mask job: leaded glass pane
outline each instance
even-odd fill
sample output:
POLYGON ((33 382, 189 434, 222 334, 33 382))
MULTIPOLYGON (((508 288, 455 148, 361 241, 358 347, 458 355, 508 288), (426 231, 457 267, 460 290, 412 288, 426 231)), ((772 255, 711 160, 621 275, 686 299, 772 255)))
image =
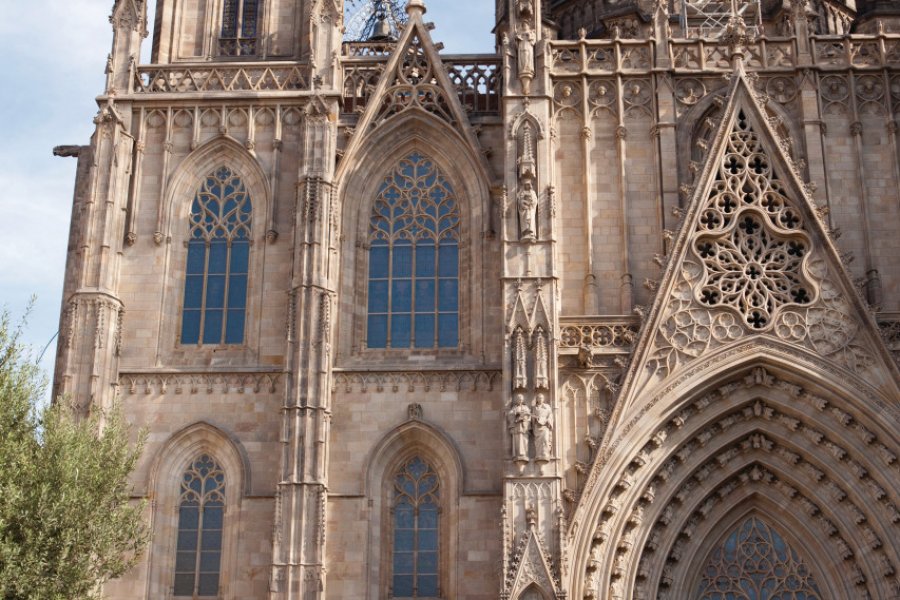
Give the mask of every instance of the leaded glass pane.
POLYGON ((192 204, 186 270, 181 339, 181 344, 198 344, 201 340, 205 344, 243 344, 248 279, 250 235, 252 208, 250 198, 240 177, 224 166, 206 177, 192 204))
POLYGON ((392 598, 435 598, 439 596, 439 482, 432 468, 418 456, 404 465, 394 479, 393 520, 392 598))
POLYGON ((222 534, 225 494, 225 474, 216 462, 208 455, 202 455, 191 464, 182 476, 173 592, 175 596, 200 597, 214 597, 218 595, 221 564, 222 534))
POLYGON ((457 347, 458 343, 458 329, 451 332, 448 328, 458 326, 459 214, 453 190, 431 159, 415 152, 399 162, 395 170, 382 181, 371 215, 369 231, 369 286, 367 347, 372 348, 409 348, 457 347), (445 319, 443 334, 440 329, 438 310, 452 318, 445 319), (384 314, 386 322, 371 317, 384 314), (388 285, 374 285, 386 280, 388 285))
POLYGON ((738 529, 731 533, 722 545, 714 549, 706 564, 697 596, 698 600, 818 600, 822 598, 812 574, 797 552, 787 544, 783 537, 773 528, 760 519, 753 516, 742 523, 738 529))

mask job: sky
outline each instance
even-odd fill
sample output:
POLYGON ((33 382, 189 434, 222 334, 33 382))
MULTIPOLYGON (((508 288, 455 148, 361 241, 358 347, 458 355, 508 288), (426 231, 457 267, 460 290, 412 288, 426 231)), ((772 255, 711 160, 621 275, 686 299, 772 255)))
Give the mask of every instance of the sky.
MULTIPOLYGON (((95 97, 103 91, 105 60, 110 50, 112 34, 108 19, 114 0, 31 0, 27 2, 0 1, 0 56, 4 57, 5 82, 0 88, 0 117, 4 141, 0 148, 0 210, 4 239, 0 246, 0 306, 8 309, 16 321, 23 314, 31 296, 37 297, 23 338, 37 356, 51 340, 41 363, 49 378, 52 373, 59 316, 75 171, 77 159, 52 157, 52 147, 59 145, 80 145, 89 143, 97 107, 95 97)), ((494 0, 425 0, 428 7, 426 19, 434 22, 433 39, 446 45, 444 52, 459 53, 491 52, 494 0)), ((142 50, 142 64, 150 61, 149 37, 142 50)), ((148 1, 151 22, 156 0, 148 1)))

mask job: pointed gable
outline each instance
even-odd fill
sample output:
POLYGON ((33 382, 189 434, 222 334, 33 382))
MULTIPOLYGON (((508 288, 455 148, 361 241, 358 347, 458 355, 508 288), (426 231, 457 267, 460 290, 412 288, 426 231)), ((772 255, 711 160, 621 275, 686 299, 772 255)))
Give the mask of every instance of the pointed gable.
POLYGON ((879 386, 896 389, 896 369, 880 341, 870 315, 860 299, 795 168, 762 110, 742 68, 733 78, 727 106, 707 162, 700 176, 656 299, 627 375, 620 398, 620 410, 625 410, 640 393, 655 386, 704 355, 751 337, 763 343, 796 344, 837 367, 879 386))

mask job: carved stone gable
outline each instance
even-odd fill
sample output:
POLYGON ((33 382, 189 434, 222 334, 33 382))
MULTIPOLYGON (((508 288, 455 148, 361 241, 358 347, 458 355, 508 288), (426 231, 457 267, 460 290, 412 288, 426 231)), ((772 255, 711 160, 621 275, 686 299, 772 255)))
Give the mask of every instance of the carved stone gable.
POLYGON ((555 597, 558 593, 559 586, 553 573, 548 554, 536 531, 532 529, 522 536, 514 562, 513 577, 508 587, 506 597, 516 599, 525 589, 534 584, 546 593, 555 597))
POLYGON ((871 381, 874 373, 887 373, 891 367, 876 367, 887 356, 861 301, 789 156, 784 152, 742 70, 734 76, 728 107, 667 265, 664 281, 623 389, 624 407, 638 391, 661 382, 693 360, 751 336, 761 344, 781 343, 805 347, 813 355, 825 358, 840 368, 871 381))

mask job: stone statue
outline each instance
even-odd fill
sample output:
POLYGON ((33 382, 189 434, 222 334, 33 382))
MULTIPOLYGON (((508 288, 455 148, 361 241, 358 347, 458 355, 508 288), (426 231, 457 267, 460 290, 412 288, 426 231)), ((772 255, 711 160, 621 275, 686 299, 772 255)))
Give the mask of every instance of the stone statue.
POLYGON ((526 29, 516 36, 518 53, 517 57, 518 75, 523 87, 523 93, 527 96, 530 92, 530 84, 535 72, 534 47, 536 40, 534 32, 530 29, 526 29))
POLYGON ((538 199, 531 180, 526 178, 522 182, 522 186, 517 195, 517 201, 519 217, 520 235, 520 239, 532 239, 536 238, 536 220, 538 199))
POLYGON ((527 362, 525 341, 522 329, 518 327, 515 332, 514 345, 514 377, 513 386, 514 390, 527 388, 528 381, 527 372, 527 362))
POLYGON ((535 457, 537 461, 549 461, 552 457, 552 434, 553 424, 552 409, 545 401, 543 393, 537 393, 534 408, 532 412, 532 426, 534 434, 535 450, 535 457))
POLYGON ((507 425, 511 436, 512 444, 512 456, 514 461, 528 462, 528 435, 531 423, 531 411, 528 406, 524 404, 524 394, 515 394, 513 404, 507 414, 507 425))

